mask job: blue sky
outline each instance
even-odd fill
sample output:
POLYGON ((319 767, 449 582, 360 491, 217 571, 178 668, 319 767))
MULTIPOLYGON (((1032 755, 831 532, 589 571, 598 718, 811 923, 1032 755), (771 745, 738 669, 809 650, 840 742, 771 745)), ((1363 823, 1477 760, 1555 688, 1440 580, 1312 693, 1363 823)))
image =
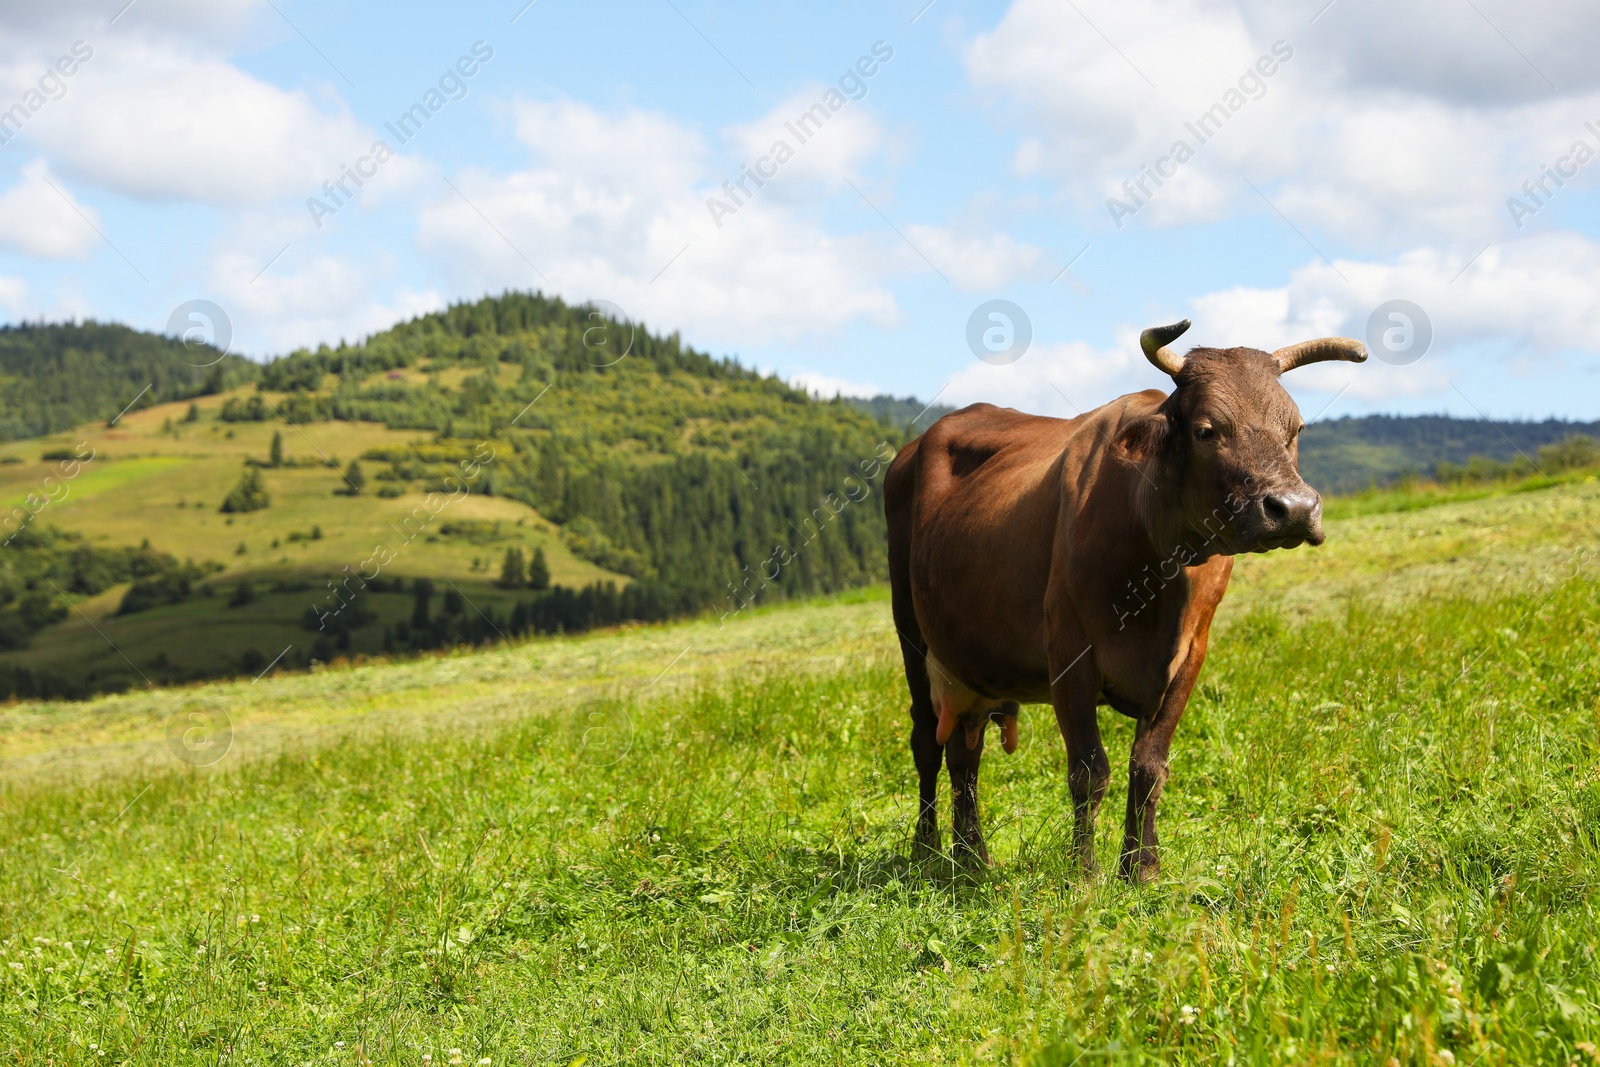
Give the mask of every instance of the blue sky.
POLYGON ((1137 352, 1138 329, 1188 316, 1195 324, 1185 343, 1273 347, 1333 332, 1366 339, 1374 310, 1400 299, 1420 309, 1434 338, 1423 356, 1306 368, 1285 380, 1309 417, 1378 411, 1599 418, 1600 213, 1594 193, 1600 147, 1600 26, 1577 0, 1551 0, 1533 13, 1508 1, 1210 3, 1205 0, 761 5, 671 1, 427 5, 248 0, 69 0, 51 5, 0 3, 0 114, 14 115, 0 154, 0 318, 100 317, 159 331, 184 300, 211 299, 228 313, 235 349, 259 357, 366 334, 423 311, 508 288, 539 288, 574 301, 608 300, 650 326, 828 392, 887 392, 1068 414, 1162 380, 1137 352), (1003 366, 976 358, 966 338, 974 310, 994 298, 1013 301, 1031 321, 1032 344, 1003 366), (426 124, 403 144, 385 125, 431 101, 426 124), (731 199, 722 186, 758 164, 773 177, 731 199), (323 189, 358 164, 372 175, 337 200, 323 189), (819 104, 812 131, 803 143, 788 126, 819 104), (375 141, 396 153, 373 163, 375 141))

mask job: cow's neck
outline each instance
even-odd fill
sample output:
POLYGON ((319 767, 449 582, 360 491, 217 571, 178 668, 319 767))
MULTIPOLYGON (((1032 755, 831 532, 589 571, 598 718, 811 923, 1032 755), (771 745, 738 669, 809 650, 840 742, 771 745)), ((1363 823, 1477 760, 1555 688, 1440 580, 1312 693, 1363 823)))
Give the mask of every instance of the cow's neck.
POLYGON ((1133 528, 1129 530, 1129 543, 1135 546, 1140 565, 1153 564, 1159 566, 1173 560, 1182 566, 1192 566, 1216 554, 1216 544, 1190 526, 1183 510, 1180 490, 1182 471, 1172 469, 1171 460, 1156 455, 1138 463, 1128 486, 1131 500, 1127 513, 1132 519, 1133 528))

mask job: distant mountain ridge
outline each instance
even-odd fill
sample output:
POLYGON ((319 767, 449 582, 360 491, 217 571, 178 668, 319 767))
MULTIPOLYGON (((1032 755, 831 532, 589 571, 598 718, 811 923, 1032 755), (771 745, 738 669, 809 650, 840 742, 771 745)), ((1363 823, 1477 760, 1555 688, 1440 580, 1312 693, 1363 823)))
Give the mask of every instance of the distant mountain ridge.
POLYGON ((1462 464, 1476 455, 1506 462, 1521 454, 1532 458, 1539 448, 1578 434, 1600 437, 1600 421, 1588 422, 1548 419, 1540 421, 1500 421, 1481 419, 1462 419, 1444 415, 1401 416, 1381 415, 1348 416, 1309 425, 1302 435, 1300 451, 1303 476, 1318 490, 1329 493, 1347 493, 1391 483, 1407 475, 1434 476, 1440 463, 1462 464))

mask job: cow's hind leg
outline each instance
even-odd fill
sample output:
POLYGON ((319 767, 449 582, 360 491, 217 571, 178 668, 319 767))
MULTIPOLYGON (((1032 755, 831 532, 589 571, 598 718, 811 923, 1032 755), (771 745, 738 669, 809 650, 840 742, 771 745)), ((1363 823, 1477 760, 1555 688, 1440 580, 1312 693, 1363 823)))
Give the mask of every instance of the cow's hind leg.
POLYGON ((945 751, 936 739, 937 717, 931 699, 925 663, 922 654, 903 636, 901 641, 907 679, 912 695, 910 713, 912 721, 910 744, 919 779, 919 805, 913 847, 916 854, 922 856, 937 854, 941 847, 937 815, 938 782, 945 751))
POLYGON ((953 827, 953 858, 964 866, 981 866, 989 864, 989 857, 981 828, 978 805, 978 778, 988 714, 986 710, 973 713, 949 738, 944 750, 952 789, 953 827))
POLYGON ((936 807, 939 775, 943 761, 943 746, 936 738, 938 721, 932 698, 927 663, 927 648, 917 621, 913 597, 910 564, 913 505, 916 494, 917 441, 901 450, 885 477, 884 493, 893 620, 899 637, 910 698, 911 735, 910 744, 919 779, 919 806, 912 850, 919 855, 938 854, 941 846, 936 807))
POLYGON ((1068 782, 1074 809, 1073 852, 1084 874, 1091 877, 1096 871, 1095 824, 1097 812, 1109 784, 1110 764, 1102 742, 1097 719, 1097 683, 1091 673, 1091 665, 1075 661, 1056 676, 1052 689, 1054 708, 1068 754, 1068 782))
POLYGON ((937 854, 941 846, 937 815, 938 782, 945 748, 937 739, 938 719, 930 684, 928 659, 911 605, 909 582, 902 571, 891 567, 892 599, 896 629, 899 635, 905 674, 911 699, 910 712, 912 723, 910 745, 919 780, 919 804, 913 847, 918 856, 937 854))

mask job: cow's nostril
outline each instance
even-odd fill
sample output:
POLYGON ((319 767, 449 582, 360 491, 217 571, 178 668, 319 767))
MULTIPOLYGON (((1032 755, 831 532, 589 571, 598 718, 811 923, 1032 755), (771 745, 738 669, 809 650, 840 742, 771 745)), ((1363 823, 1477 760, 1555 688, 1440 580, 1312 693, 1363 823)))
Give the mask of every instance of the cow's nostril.
POLYGON ((1275 525, 1281 524, 1287 520, 1289 512, 1286 504, 1281 498, 1271 495, 1266 495, 1262 501, 1263 510, 1267 519, 1275 525))

